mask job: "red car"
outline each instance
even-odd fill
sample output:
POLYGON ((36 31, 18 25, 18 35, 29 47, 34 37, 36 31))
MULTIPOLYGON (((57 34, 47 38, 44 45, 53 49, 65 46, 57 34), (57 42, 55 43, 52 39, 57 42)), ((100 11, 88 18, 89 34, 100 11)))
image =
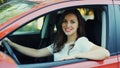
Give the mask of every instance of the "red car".
MULTIPOLYGON (((98 61, 91 60, 85 59, 76 59, 61 61, 53 61, 53 56, 46 57, 42 58, 35 58, 26 56, 11 48, 7 42, 3 41, 4 50, 1 46, 0 50, 7 54, 16 62, 12 64, 12 65, 19 68, 44 68, 48 67, 55 68, 120 68, 120 41, 119 43, 120 37, 120 17, 120 1, 118 0, 28 0, 30 1, 22 0, 12 0, 0 6, 0 40, 1 40, 6 37, 15 42, 24 46, 35 48, 41 48, 46 47, 52 43, 53 43, 54 39, 57 29, 56 25, 59 18, 60 13, 66 9, 73 8, 77 8, 80 12, 85 20, 86 33, 89 40, 96 44, 100 45, 110 51, 110 57, 104 60, 98 61)), ((0 58, 0 66, 4 66, 4 68, 7 68, 7 65, 11 68, 12 66, 7 64, 10 62, 5 62, 6 64, 1 64, 1 56, 0 58)), ((2 60, 5 61, 7 60, 2 60)))

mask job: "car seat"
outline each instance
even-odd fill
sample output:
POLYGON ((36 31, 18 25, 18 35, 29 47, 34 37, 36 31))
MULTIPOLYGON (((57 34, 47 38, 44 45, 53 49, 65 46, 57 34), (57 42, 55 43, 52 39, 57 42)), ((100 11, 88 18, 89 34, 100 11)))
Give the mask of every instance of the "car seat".
POLYGON ((85 30, 87 38, 92 42, 98 45, 101 45, 101 25, 102 25, 100 21, 94 20, 90 20, 90 19, 86 21, 85 24, 85 30))

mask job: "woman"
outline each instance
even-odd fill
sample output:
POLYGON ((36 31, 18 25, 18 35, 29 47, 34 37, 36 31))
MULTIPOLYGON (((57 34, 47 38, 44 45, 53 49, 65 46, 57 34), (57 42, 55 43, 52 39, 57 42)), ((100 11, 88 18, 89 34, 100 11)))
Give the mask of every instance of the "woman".
POLYGON ((104 48, 98 46, 89 41, 85 36, 84 27, 84 20, 81 15, 79 11, 77 9, 73 9, 71 10, 67 10, 63 12, 61 16, 60 21, 58 28, 57 35, 56 39, 54 43, 45 48, 39 49, 35 49, 22 46, 13 42, 6 38, 6 41, 14 48, 20 52, 26 55, 33 57, 43 57, 48 56, 53 54, 54 56, 54 61, 63 60, 79 58, 85 58, 95 60, 102 60, 110 56, 109 51, 104 48))

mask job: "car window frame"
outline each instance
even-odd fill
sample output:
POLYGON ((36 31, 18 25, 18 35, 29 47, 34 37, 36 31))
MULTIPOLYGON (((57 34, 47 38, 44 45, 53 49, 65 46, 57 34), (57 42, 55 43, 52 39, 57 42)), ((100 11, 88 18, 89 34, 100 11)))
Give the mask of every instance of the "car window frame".
MULTIPOLYGON (((73 60, 59 61, 51 62, 45 63, 39 64, 41 63, 35 64, 31 64, 30 67, 32 66, 35 67, 33 66, 37 67, 36 66, 42 67, 40 66, 45 67, 51 67, 61 65, 72 63, 83 62, 83 61, 87 61, 89 59, 73 59, 73 60), (56 63, 57 63, 57 64, 56 65, 56 63), (49 65, 48 66, 48 64, 49 64, 49 65)), ((106 31, 101 31, 103 32, 107 31, 106 30, 106 24, 104 24, 103 29, 101 29, 106 31)), ((26 67, 28 65, 26 64, 24 65, 18 65, 21 67, 26 67)), ((106 17, 106 14, 104 14, 106 12, 103 12, 104 18, 105 17, 106 17)), ((107 46, 106 45, 104 41, 104 46, 103 47, 107 46)), ((102 20, 105 22, 106 22, 106 20, 102 20)), ((44 32, 43 33, 43 35, 45 35, 44 32)), ((46 27, 45 30, 44 31, 46 31, 46 27)), ((106 34, 107 33, 103 34, 106 35, 106 34)), ((102 36, 105 37, 107 36, 102 36)), ((70 7, 69 6, 69 8, 70 8, 70 7)), ((64 9, 64 8, 63 7, 63 9, 64 9)), ((106 11, 107 11, 107 10, 106 9, 106 11)), ((45 24, 44 23, 44 25, 45 25, 45 24)), ((101 36, 101 38, 102 38, 102 37, 101 36)), ((104 38, 104 40, 105 40, 105 39, 104 38)), ((106 19, 106 18, 105 18, 105 19, 106 19)))

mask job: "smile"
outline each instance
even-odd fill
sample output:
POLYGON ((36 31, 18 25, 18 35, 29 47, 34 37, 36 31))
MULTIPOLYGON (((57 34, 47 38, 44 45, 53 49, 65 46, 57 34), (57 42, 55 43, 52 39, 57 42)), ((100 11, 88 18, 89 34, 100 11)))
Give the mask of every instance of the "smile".
POLYGON ((70 29, 65 29, 66 32, 70 32, 72 30, 70 29))

